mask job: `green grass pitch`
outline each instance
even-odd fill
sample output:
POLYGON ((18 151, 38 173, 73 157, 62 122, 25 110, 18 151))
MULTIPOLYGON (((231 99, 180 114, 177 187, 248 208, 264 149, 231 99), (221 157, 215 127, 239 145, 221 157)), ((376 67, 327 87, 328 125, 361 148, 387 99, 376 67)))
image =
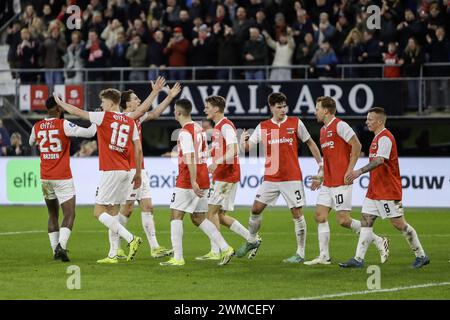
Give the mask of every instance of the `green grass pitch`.
MULTIPOLYGON (((208 238, 185 217, 184 226, 184 250, 186 266, 178 268, 159 266, 159 262, 165 260, 151 258, 148 245, 141 224, 140 212, 136 210, 129 223, 129 230, 141 236, 144 241, 134 261, 120 263, 116 265, 98 265, 95 260, 105 257, 108 251, 107 231, 93 216, 91 207, 78 207, 75 225, 69 244, 71 262, 63 263, 52 259, 46 227, 47 215, 45 207, 0 207, 0 299, 222 299, 287 299, 329 296, 336 299, 450 299, 450 228, 450 213, 448 209, 407 209, 406 218, 416 229, 423 245, 431 260, 431 264, 419 270, 410 269, 414 257, 403 236, 392 227, 388 221, 377 220, 374 232, 390 237, 390 258, 386 264, 380 265, 377 251, 372 245, 366 257, 366 269, 339 269, 337 262, 345 261, 354 254, 358 238, 349 230, 337 226, 333 212, 330 216, 331 237, 330 248, 333 264, 328 266, 307 266, 282 263, 283 259, 293 254, 296 248, 293 224, 289 211, 282 208, 270 208, 264 212, 261 232, 263 243, 255 260, 233 258, 228 265, 219 268, 214 261, 195 261, 195 256, 205 254, 209 249, 208 238), (379 265, 381 269, 381 289, 406 288, 399 291, 375 292, 356 295, 348 293, 367 291, 368 265, 379 265), (67 269, 70 265, 79 266, 81 273, 81 290, 68 290, 66 283, 68 278, 67 269), (430 287, 411 287, 431 283, 430 287)), ((161 245, 170 247, 169 209, 165 207, 156 207, 155 212, 158 239, 161 245)), ((313 209, 305 209, 308 227, 306 259, 314 258, 318 251, 317 230, 313 217, 313 209)), ((235 249, 244 241, 229 230, 222 230, 225 237, 235 249)), ((233 215, 247 226, 249 208, 238 208, 233 215)), ((359 218, 359 211, 355 210, 352 217, 359 218)))

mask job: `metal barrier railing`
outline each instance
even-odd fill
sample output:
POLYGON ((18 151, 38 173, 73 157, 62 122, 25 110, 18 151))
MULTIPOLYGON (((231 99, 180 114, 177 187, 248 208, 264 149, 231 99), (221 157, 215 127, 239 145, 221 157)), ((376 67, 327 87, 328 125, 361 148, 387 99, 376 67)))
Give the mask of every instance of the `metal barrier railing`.
MULTIPOLYGON (((68 72, 83 73, 83 80, 97 81, 89 75, 99 76, 100 73, 107 74, 115 73, 119 75, 118 79, 113 80, 124 82, 129 81, 135 82, 140 80, 135 79, 131 80, 125 77, 126 73, 139 72, 150 72, 154 79, 160 75, 164 75, 171 80, 197 81, 204 80, 212 81, 247 80, 275 80, 270 78, 272 71, 279 70, 288 70, 296 72, 291 79, 313 79, 318 77, 312 75, 308 70, 312 67, 308 65, 274 66, 268 65, 263 65, 261 66, 198 66, 176 67, 152 68, 148 67, 138 68, 125 67, 95 68, 57 69, 53 68, 19 69, 0 69, 0 73, 5 72, 10 72, 15 76, 20 76, 20 74, 41 74, 47 72, 58 72, 66 73, 68 72), (245 79, 245 72, 259 71, 263 71, 264 76, 260 79, 245 79), (185 75, 184 79, 178 78, 170 79, 171 72, 175 75, 180 76, 180 71, 184 71, 185 75), (226 71, 228 78, 217 78, 217 71, 226 71), (203 77, 206 73, 207 77, 203 77)), ((399 64, 392 65, 380 64, 337 64, 332 68, 333 72, 329 75, 324 76, 324 78, 335 79, 380 79, 384 78, 384 72, 386 68, 399 67, 403 66, 399 64), (347 76, 348 70, 366 71, 357 76, 351 73, 347 76)), ((420 77, 427 77, 429 72, 433 73, 437 70, 433 68, 439 68, 440 73, 447 72, 446 76, 450 76, 450 71, 442 70, 441 66, 450 68, 450 62, 447 63, 427 63, 420 65, 419 73, 420 77)), ((315 66, 314 68, 322 71, 325 70, 325 66, 315 66)), ((150 80, 147 73, 146 78, 141 81, 150 80)), ((289 79, 281 79, 284 81, 289 79)))
MULTIPOLYGON (((144 84, 160 75, 165 76, 168 81, 180 80, 184 82, 197 82, 220 83, 232 81, 235 83, 256 82, 260 83, 269 82, 305 81, 309 82, 320 81, 380 81, 401 80, 409 83, 408 88, 417 88, 418 113, 422 114, 429 101, 434 99, 433 94, 437 92, 433 86, 427 93, 428 82, 435 86, 434 82, 441 81, 439 91, 450 91, 450 87, 445 88, 445 81, 450 82, 450 67, 450 63, 427 63, 420 66, 418 77, 384 78, 382 76, 386 67, 400 67, 400 65, 370 64, 336 65, 335 77, 327 77, 311 78, 308 70, 311 66, 297 65, 283 67, 263 66, 218 66, 173 68, 175 67, 159 68, 91 68, 69 69, 1 69, 0 73, 11 72, 14 78, 10 85, 15 84, 15 102, 17 106, 19 99, 19 89, 20 85, 28 82, 32 84, 48 84, 51 88, 55 83, 46 83, 44 73, 49 72, 63 74, 69 72, 78 73, 77 83, 68 78, 60 77, 60 84, 75 84, 102 85, 109 84, 123 91, 126 85, 133 84, 144 84), (290 69, 293 78, 281 80, 271 80, 270 76, 273 70, 290 69), (245 73, 253 71, 263 71, 264 76, 259 79, 245 79, 245 73), (215 76, 218 71, 226 71, 227 78, 219 79, 215 76), (180 79, 174 76, 180 76, 179 72, 185 70, 185 79, 180 79), (348 72, 358 70, 361 76, 355 78, 355 72, 348 72), (133 73, 140 72, 138 76, 129 77, 133 73), (32 75, 32 77, 24 77, 24 75, 32 75), (377 77, 375 71, 379 73, 377 77), (434 76, 437 72, 438 76, 434 76)), ((85 90, 85 97, 90 98, 85 90)))

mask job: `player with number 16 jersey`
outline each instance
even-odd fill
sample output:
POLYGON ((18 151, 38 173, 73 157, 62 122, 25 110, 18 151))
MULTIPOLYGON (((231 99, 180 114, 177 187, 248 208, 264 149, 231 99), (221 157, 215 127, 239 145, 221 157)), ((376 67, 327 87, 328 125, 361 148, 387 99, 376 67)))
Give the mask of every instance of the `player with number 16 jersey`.
MULTIPOLYGON (((141 182, 141 156, 142 149, 137 128, 134 120, 121 113, 119 105, 121 95, 120 91, 113 89, 106 89, 101 91, 99 96, 102 102, 101 106, 104 112, 87 112, 64 102, 54 93, 55 100, 67 111, 72 114, 97 124, 97 134, 99 149, 99 168, 101 172, 100 182, 96 195, 94 213, 98 220, 107 227, 110 231, 126 240, 130 248, 127 260, 133 260, 142 239, 132 235, 115 217, 121 203, 125 202, 127 195, 128 185, 134 182, 134 189, 140 188, 141 182), (129 162, 131 143, 134 143, 134 154, 136 166, 136 174, 130 178, 130 162, 129 162)), ((97 261, 103 263, 119 263, 116 258, 118 247, 114 246, 110 251, 107 258, 97 261)))

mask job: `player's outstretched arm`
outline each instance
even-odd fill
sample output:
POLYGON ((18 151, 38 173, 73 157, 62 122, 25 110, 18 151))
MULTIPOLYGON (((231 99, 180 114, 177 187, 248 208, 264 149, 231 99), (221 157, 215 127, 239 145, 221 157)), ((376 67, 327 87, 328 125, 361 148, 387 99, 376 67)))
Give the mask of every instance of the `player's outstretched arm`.
POLYGON ((141 104, 135 111, 131 112, 128 116, 133 119, 137 119, 144 115, 149 109, 153 102, 157 97, 160 91, 164 88, 165 84, 165 78, 163 77, 158 77, 156 81, 155 82, 151 81, 152 90, 150 94, 141 104))
POLYGON ((349 164, 346 173, 344 177, 344 182, 347 184, 351 184, 351 182, 349 178, 350 173, 352 172, 357 162, 360 155, 362 146, 356 134, 354 134, 348 143, 351 145, 351 151, 349 164))
POLYGON ((96 134, 97 130, 97 125, 93 123, 88 128, 80 127, 71 122, 65 119, 64 124, 64 131, 67 137, 77 137, 90 138, 92 137, 96 134))
POLYGON ((181 91, 181 86, 177 81, 170 89, 168 86, 165 87, 169 89, 167 97, 163 100, 161 104, 159 104, 157 108, 156 108, 150 112, 145 120, 153 120, 158 119, 161 115, 170 105, 170 104, 173 100, 181 91))
POLYGON ((64 110, 73 115, 86 120, 90 120, 88 111, 82 110, 76 107, 61 100, 59 96, 54 91, 53 95, 57 104, 63 108, 64 110))
POLYGON ((363 174, 371 171, 384 163, 385 159, 382 157, 376 157, 365 166, 357 170, 353 170, 349 175, 348 177, 349 183, 353 182, 358 177, 363 174))

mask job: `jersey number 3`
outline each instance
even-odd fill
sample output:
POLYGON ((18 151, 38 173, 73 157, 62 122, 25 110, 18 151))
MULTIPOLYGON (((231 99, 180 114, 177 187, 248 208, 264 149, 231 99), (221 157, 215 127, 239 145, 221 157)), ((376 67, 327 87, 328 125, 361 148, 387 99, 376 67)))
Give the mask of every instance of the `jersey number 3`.
POLYGON ((116 122, 112 122, 114 123, 111 123, 111 128, 113 129, 111 137, 111 145, 115 145, 119 147, 124 148, 125 147, 127 143, 130 130, 130 126, 125 124, 120 124, 116 122))
POLYGON ((62 150, 61 142, 59 138, 56 136, 59 134, 59 130, 50 130, 48 131, 39 131, 38 134, 38 138, 41 138, 39 145, 39 148, 40 152, 45 153, 49 152, 49 148, 51 152, 61 152, 62 150), (47 142, 48 141, 50 142, 49 147, 44 147, 44 146, 47 142))

